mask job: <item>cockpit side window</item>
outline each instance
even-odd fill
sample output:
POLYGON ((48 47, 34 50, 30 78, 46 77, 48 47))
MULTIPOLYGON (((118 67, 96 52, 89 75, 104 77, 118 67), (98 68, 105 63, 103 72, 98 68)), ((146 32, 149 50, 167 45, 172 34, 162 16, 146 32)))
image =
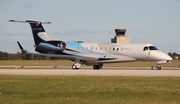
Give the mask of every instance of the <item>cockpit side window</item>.
POLYGON ((154 46, 149 46, 149 49, 152 50, 159 50, 154 46))
POLYGON ((148 49, 148 47, 144 47, 143 51, 147 51, 148 49))

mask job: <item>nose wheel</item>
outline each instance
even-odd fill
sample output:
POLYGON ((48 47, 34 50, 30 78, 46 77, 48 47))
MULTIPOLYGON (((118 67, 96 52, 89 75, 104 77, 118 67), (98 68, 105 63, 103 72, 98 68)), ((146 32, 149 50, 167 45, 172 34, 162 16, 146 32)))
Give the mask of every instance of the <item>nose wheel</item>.
POLYGON ((161 66, 162 65, 158 64, 157 63, 156 70, 161 70, 161 66))
POLYGON ((72 65, 72 69, 74 70, 78 70, 80 68, 81 64, 77 63, 76 63, 72 65))

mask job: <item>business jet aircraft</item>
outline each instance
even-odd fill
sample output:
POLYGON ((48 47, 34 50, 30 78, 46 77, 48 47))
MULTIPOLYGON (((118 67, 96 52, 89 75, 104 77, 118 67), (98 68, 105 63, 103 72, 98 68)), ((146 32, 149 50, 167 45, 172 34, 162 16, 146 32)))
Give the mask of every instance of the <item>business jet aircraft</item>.
POLYGON ((50 22, 44 22, 28 20, 24 21, 9 20, 9 22, 29 23, 31 27, 33 36, 34 37, 35 47, 35 51, 41 53, 41 55, 43 55, 53 57, 57 57, 71 60, 75 62, 72 66, 72 69, 79 69, 82 64, 89 65, 93 65, 93 69, 98 69, 102 68, 103 64, 106 63, 124 62, 141 61, 156 61, 157 63, 157 69, 161 69, 161 64, 171 62, 172 58, 163 52, 157 49, 154 45, 150 44, 129 44, 109 43, 86 43, 82 41, 66 42, 59 40, 50 38, 45 31, 45 30, 42 25, 43 24, 50 24, 50 22))

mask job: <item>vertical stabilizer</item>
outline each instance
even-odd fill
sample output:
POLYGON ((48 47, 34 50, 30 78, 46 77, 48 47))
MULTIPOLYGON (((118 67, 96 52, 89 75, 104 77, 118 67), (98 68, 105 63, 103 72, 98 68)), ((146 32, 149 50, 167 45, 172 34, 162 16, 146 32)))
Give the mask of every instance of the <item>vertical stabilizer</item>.
POLYGON ((46 33, 41 23, 41 22, 34 21, 26 20, 26 22, 28 22, 30 24, 33 36, 35 44, 36 45, 38 45, 40 42, 45 41, 43 38, 38 35, 38 33, 45 34, 46 36, 46 33))

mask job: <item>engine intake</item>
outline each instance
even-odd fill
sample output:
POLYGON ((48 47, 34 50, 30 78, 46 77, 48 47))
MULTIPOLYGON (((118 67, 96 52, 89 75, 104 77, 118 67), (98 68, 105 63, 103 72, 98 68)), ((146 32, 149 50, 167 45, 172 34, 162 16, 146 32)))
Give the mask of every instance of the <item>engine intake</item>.
POLYGON ((61 51, 64 51, 66 48, 66 46, 65 42, 62 42, 58 44, 59 46, 61 51))

